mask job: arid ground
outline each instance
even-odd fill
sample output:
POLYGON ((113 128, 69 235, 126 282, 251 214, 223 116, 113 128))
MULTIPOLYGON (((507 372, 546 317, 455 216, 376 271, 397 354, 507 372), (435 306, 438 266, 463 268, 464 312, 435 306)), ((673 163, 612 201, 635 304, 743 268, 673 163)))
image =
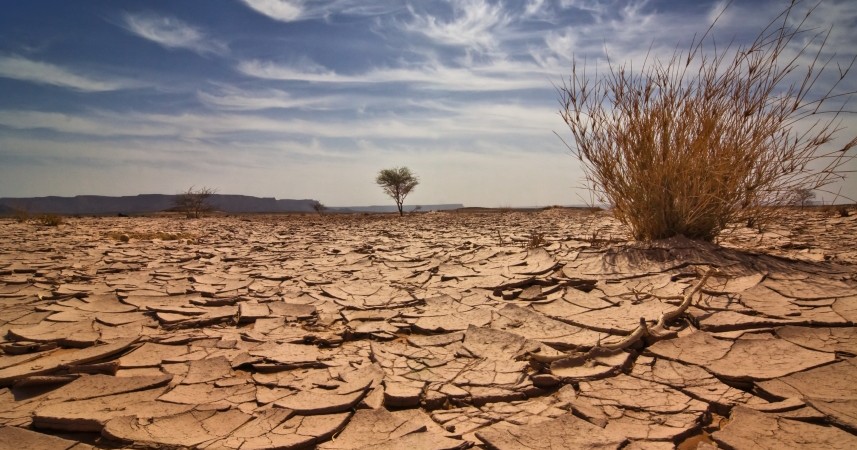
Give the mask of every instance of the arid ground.
POLYGON ((857 448, 857 210, 846 218, 817 209, 791 210, 785 219, 758 229, 738 228, 715 245, 678 238, 647 244, 629 242, 622 228, 608 213, 556 208, 530 212, 427 213, 407 215, 300 215, 213 217, 190 221, 173 217, 69 218, 57 228, 2 219, 0 230, 0 449, 193 448, 453 449, 470 447, 507 449, 768 448, 857 448))

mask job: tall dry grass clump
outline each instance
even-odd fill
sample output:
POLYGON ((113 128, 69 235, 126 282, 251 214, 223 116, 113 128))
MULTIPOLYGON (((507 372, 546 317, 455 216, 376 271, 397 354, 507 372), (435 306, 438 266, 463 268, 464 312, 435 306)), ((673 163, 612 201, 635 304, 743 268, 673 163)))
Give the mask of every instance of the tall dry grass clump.
POLYGON ((618 219, 629 226, 636 240, 654 240, 681 234, 694 239, 711 240, 732 223, 757 222, 778 211, 770 206, 790 203, 795 192, 822 188, 843 177, 843 165, 854 156, 850 151, 857 137, 840 148, 827 149, 839 129, 844 105, 854 92, 838 93, 837 88, 850 71, 822 57, 828 33, 808 30, 807 21, 813 10, 796 19, 794 3, 771 22, 748 47, 716 48, 707 54, 703 48, 714 25, 685 52, 676 51, 666 62, 647 57, 640 71, 611 64, 604 75, 592 77, 574 63, 570 79, 559 88, 561 114, 575 140, 568 148, 582 161, 590 189, 612 206, 618 219))

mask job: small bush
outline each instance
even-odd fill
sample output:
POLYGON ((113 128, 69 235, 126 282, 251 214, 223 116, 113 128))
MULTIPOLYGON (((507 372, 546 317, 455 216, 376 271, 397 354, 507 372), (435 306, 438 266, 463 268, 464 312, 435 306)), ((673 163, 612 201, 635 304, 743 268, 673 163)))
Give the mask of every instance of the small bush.
POLYGON ((313 201, 312 206, 313 210, 320 215, 323 215, 327 209, 327 208, 324 204, 319 201, 313 201))
POLYGON ((825 215, 829 215, 843 217, 848 217, 850 216, 847 205, 830 205, 825 207, 822 211, 825 215))
POLYGON ((215 189, 207 187, 196 188, 192 186, 184 192, 176 195, 175 202, 175 208, 179 211, 184 213, 187 218, 201 218, 205 214, 210 212, 214 209, 208 200, 216 193, 215 189))
POLYGON ((36 218, 36 223, 40 225, 47 226, 58 226, 63 223, 63 219, 61 216, 54 214, 42 214, 36 218))
POLYGON ((839 93, 838 85, 849 74, 850 66, 831 68, 824 53, 825 32, 810 34, 806 21, 812 10, 804 17, 798 16, 794 3, 764 29, 750 46, 737 48, 714 46, 713 54, 705 54, 701 47, 709 40, 707 32, 684 53, 677 51, 669 61, 647 60, 641 69, 610 65, 608 72, 594 79, 574 64, 569 80, 559 88, 561 114, 575 140, 570 152, 581 160, 589 186, 599 201, 608 201, 618 219, 630 227, 634 239, 653 240, 681 234, 691 238, 711 241, 731 224, 762 220, 766 215, 783 213, 781 209, 770 206, 789 204, 795 192, 810 192, 842 178, 844 164, 854 158, 850 151, 857 143, 856 137, 840 148, 826 149, 838 128, 842 107, 829 104, 849 101, 852 92, 839 93), (814 86, 816 80, 832 80, 830 86, 814 86), (806 68, 799 65, 808 60, 806 68))
POLYGON ((526 247, 531 249, 539 247, 546 245, 546 241, 543 233, 536 230, 531 230, 527 243, 526 247))
POLYGON ((15 209, 12 215, 14 219, 17 223, 26 223, 30 218, 30 217, 29 213, 25 210, 19 209, 15 209))

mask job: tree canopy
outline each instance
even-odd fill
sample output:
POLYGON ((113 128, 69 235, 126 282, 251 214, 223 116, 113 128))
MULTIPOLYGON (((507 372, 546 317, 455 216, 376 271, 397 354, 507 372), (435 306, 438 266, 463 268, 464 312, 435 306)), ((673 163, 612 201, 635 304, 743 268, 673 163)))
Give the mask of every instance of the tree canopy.
POLYGON ((379 172, 376 178, 376 182, 383 190, 388 195, 394 199, 400 215, 403 215, 403 204, 405 199, 419 183, 418 178, 406 167, 398 167, 390 169, 384 169, 379 172))

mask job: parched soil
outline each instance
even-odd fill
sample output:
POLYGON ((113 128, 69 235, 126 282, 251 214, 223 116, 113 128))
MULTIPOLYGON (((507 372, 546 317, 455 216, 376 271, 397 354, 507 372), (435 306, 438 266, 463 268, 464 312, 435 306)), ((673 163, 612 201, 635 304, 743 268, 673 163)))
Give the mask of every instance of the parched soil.
POLYGON ((556 208, 531 212, 424 213, 408 215, 297 215, 220 217, 191 220, 171 218, 68 218, 58 228, 0 220, 0 449, 181 448, 459 449, 471 447, 505 449, 712 449, 857 448, 857 215, 835 217, 818 210, 793 210, 786 218, 763 229, 738 228, 714 245, 677 238, 647 244, 628 242, 624 229, 607 213, 556 208))

